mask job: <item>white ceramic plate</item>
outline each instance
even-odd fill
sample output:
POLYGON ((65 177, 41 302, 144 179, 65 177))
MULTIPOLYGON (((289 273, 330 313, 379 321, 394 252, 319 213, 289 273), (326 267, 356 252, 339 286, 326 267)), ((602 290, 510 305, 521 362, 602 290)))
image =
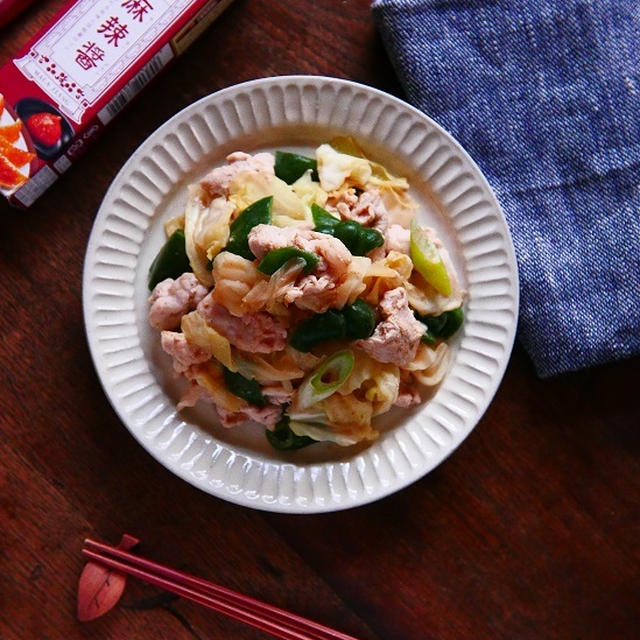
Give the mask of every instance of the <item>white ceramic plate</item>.
POLYGON ((501 210, 481 172, 461 147, 437 124, 407 104, 377 90, 348 81, 314 76, 290 76, 256 80, 216 92, 181 111, 146 140, 119 172, 99 209, 87 248, 83 286, 84 312, 88 340, 97 371, 114 409, 138 441, 168 469, 204 491, 233 502, 265 510, 300 513, 331 511, 367 503, 403 488, 428 473, 460 444, 480 419, 500 383, 513 345, 518 307, 517 270, 510 236, 501 210), (436 228, 451 253, 468 294, 465 325, 454 341, 452 367, 431 401, 412 412, 397 410, 383 417, 381 437, 371 445, 344 449, 332 444, 320 444, 292 453, 274 451, 265 439, 263 429, 248 425, 229 430, 218 427, 212 408, 204 407, 177 413, 175 407, 183 382, 172 377, 170 359, 159 348, 159 334, 147 325, 147 270, 164 239, 163 222, 183 211, 187 185, 201 177, 233 151, 287 149, 305 152, 338 134, 355 136, 370 157, 410 180, 412 195, 421 203, 420 219, 436 228))

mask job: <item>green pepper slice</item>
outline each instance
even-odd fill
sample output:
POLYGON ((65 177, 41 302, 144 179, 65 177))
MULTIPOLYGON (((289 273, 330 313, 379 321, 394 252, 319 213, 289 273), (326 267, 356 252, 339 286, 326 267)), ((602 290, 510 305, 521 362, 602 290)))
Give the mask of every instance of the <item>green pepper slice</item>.
POLYGON ((421 340, 422 342, 431 346, 435 345, 438 341, 438 338, 428 329, 426 329, 425 333, 422 335, 421 340))
POLYGON ((334 339, 343 339, 346 335, 346 324, 344 316, 338 311, 330 309, 324 313, 315 315, 300 323, 292 335, 290 343, 292 347, 303 352, 309 352, 313 346, 324 341, 334 339))
POLYGON ((267 402, 261 391, 261 387, 257 380, 253 379, 249 379, 238 373, 232 371, 225 367, 223 367, 225 385, 230 392, 240 398, 245 400, 250 404, 263 407, 267 402))
POLYGON ((351 305, 345 305, 342 311, 346 324, 346 337, 350 339, 365 339, 371 336, 375 328, 376 320, 373 308, 363 300, 359 298, 351 305))
POLYGON ((243 210, 237 218, 231 223, 229 240, 225 249, 230 252, 241 256, 249 260, 254 260, 255 258, 249 247, 248 240, 248 236, 251 229, 259 224, 269 224, 271 221, 271 213, 273 202, 273 196, 268 196, 253 203, 243 210))
POLYGON ((435 336, 440 337, 441 335, 441 331, 444 327, 447 321, 447 311, 437 316, 421 316, 420 319, 424 324, 426 324, 430 332, 435 336))
POLYGON ((316 160, 303 155, 277 150, 275 153, 275 164, 274 168, 276 176, 284 181, 288 184, 292 184, 302 176, 307 170, 312 169, 311 179, 317 182, 319 180, 317 172, 317 164, 316 160))
POLYGON ((440 335, 443 339, 447 339, 456 333, 462 325, 464 321, 464 314, 461 306, 459 308, 448 311, 442 314, 446 316, 446 321, 440 331, 440 335))
POLYGON ((158 283, 167 278, 177 278, 184 273, 192 271, 186 251, 185 244, 185 237, 183 229, 177 229, 168 239, 160 250, 150 266, 148 274, 148 286, 151 291, 158 283))
POLYGON ((333 231, 333 235, 337 238, 342 241, 352 254, 358 256, 363 256, 373 249, 384 244, 384 238, 380 232, 375 229, 365 227, 356 221, 346 220, 338 223, 333 231))
POLYGON ((294 433, 289 426, 289 417, 284 415, 276 425, 273 431, 266 429, 265 434, 267 439, 274 448, 280 450, 296 450, 318 442, 307 436, 299 436, 294 433))
POLYGON ((353 255, 362 256, 375 248, 384 245, 384 238, 380 232, 375 229, 368 228, 355 221, 348 220, 342 221, 336 218, 327 211, 318 205, 314 203, 311 208, 315 231, 332 235, 341 240, 353 255))
POLYGON ((455 334, 460 328, 464 321, 464 313, 461 306, 458 308, 444 312, 437 316, 417 316, 420 321, 426 325, 426 330, 421 340, 427 344, 431 345, 435 344, 440 340, 447 339, 455 334))
POLYGON ((332 235, 335 227, 339 224, 340 220, 332 215, 323 208, 315 203, 311 204, 311 210, 314 223, 314 229, 315 231, 332 235))
POLYGON ((257 268, 260 272, 271 275, 291 259, 298 258, 302 258, 306 264, 304 268, 305 274, 309 274, 319 262, 319 257, 314 253, 308 252, 295 247, 284 247, 269 251, 258 264, 257 268))

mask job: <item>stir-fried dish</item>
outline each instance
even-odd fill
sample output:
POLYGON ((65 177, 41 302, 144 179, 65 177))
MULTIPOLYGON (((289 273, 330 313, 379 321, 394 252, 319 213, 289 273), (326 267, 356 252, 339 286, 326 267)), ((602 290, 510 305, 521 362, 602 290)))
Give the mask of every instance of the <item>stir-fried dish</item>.
POLYGON ((447 340, 462 326, 464 293, 459 286, 448 255, 433 229, 422 227, 415 220, 418 206, 408 194, 408 181, 367 158, 351 138, 339 138, 318 147, 313 158, 283 151, 254 155, 236 151, 198 183, 190 186, 185 214, 165 224, 168 239, 149 268, 149 323, 161 331, 162 349, 172 356, 174 371, 190 382, 177 408, 191 407, 199 401, 212 404, 225 428, 251 421, 264 425, 269 442, 278 449, 295 449, 322 440, 346 446, 379 436, 372 419, 396 406, 406 408, 421 402, 421 390, 439 384, 446 371, 450 355, 447 340))

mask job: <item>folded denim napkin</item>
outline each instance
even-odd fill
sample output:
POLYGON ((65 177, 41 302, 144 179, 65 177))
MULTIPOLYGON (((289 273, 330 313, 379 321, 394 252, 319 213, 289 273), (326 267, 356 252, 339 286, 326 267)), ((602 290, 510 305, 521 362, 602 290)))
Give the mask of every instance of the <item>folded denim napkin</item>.
POLYGON ((389 54, 410 101, 451 132, 482 168, 504 209, 514 241, 520 271, 521 291, 519 337, 542 377, 640 353, 640 44, 640 11, 635 0, 375 0, 373 12, 389 54))

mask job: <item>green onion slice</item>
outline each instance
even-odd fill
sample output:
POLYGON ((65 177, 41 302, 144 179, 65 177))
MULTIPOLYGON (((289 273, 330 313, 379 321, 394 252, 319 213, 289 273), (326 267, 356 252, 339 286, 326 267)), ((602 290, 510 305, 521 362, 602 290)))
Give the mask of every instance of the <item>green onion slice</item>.
POLYGON ((297 408, 304 409, 322 401, 337 391, 346 381, 353 370, 355 358, 351 350, 346 350, 335 353, 328 358, 313 372, 304 380, 298 391, 297 408))

